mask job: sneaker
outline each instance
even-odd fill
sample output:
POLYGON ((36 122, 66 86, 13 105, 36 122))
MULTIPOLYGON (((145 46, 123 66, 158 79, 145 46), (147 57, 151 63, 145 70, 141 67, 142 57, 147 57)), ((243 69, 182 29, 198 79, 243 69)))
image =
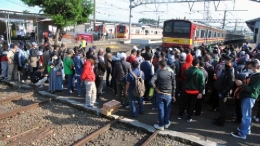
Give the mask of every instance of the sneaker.
MULTIPOLYGON (((251 130, 249 130, 247 134, 250 135, 251 134, 251 130)), ((240 132, 241 131, 239 127, 237 127, 238 132, 240 132)))
POLYGON ((253 118, 257 123, 258 121, 259 123, 260 119, 255 116, 253 118))
POLYGON ((22 80, 20 81, 23 83, 26 81, 22 80))
POLYGON ((156 108, 152 108, 152 110, 156 110, 156 108))
POLYGON ((171 123, 169 120, 169 124, 164 125, 165 130, 166 129, 170 127, 169 126, 171 125, 171 123))
POLYGON ((93 108, 93 105, 85 105, 86 108, 93 108))
POLYGON ((42 85, 40 86, 37 87, 39 88, 43 88, 45 86, 42 85))
POLYGON ((97 102, 95 102, 94 105, 95 106, 99 105, 99 103, 97 102))
POLYGON ((236 138, 245 139, 246 139, 246 136, 242 136, 237 132, 232 132, 231 135, 236 138))
POLYGON ((159 124, 154 124, 154 128, 158 129, 159 130, 164 130, 164 126, 160 127, 159 124))
POLYGON ((187 119, 187 122, 192 122, 192 119, 187 119))
POLYGON ((130 105, 127 105, 124 107, 129 108, 130 108, 130 105))
POLYGON ((181 116, 177 116, 177 119, 180 120, 182 119, 181 116))
POLYGON ((78 94, 78 97, 82 96, 82 94, 78 94))

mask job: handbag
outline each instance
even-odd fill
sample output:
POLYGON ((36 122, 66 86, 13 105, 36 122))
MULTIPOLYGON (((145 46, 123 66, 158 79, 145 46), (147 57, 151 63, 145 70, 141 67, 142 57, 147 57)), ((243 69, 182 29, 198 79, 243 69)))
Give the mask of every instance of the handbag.
POLYGON ((61 71, 57 71, 56 74, 56 76, 61 76, 62 75, 61 71))

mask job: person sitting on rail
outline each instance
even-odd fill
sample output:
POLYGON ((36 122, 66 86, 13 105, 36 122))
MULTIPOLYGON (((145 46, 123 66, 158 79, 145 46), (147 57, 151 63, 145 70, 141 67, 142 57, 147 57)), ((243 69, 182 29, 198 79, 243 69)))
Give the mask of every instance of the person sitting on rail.
POLYGON ((44 87, 44 83, 47 81, 48 77, 48 75, 46 74, 44 74, 45 68, 42 66, 40 66, 37 71, 35 71, 32 77, 32 82, 35 86, 39 88, 43 88, 44 87))

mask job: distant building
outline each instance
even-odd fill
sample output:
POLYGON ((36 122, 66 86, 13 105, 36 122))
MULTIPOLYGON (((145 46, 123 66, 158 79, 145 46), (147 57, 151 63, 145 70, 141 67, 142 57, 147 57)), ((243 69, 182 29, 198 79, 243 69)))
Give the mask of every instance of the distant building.
POLYGON ((247 26, 248 26, 253 33, 253 40, 255 44, 257 40, 258 31, 259 33, 260 23, 260 17, 258 18, 246 21, 247 26))

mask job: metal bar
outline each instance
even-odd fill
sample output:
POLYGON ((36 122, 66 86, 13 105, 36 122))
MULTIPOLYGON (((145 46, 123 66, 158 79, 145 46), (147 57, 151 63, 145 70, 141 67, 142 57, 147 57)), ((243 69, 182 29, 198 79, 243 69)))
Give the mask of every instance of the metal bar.
POLYGON ((100 135, 98 134, 100 134, 108 130, 111 126, 113 124, 120 120, 119 118, 117 119, 116 119, 110 122, 103 127, 92 133, 79 141, 72 145, 75 146, 83 146, 88 142, 94 139, 100 135))
POLYGON ((0 120, 4 120, 3 119, 11 117, 19 113, 27 111, 37 107, 41 105, 42 104, 49 102, 51 100, 46 100, 48 101, 45 101, 37 103, 32 104, 24 107, 18 108, 8 112, 1 114, 0 115, 0 120))
POLYGON ((156 137, 160 130, 156 130, 143 144, 140 146, 146 146, 156 137))
POLYGON ((33 138, 37 136, 47 130, 51 128, 51 126, 47 126, 47 127, 42 128, 34 132, 30 133, 27 135, 25 135, 21 137, 17 140, 7 144, 7 146, 11 146, 17 144, 15 143, 23 142, 27 142, 33 138))
POLYGON ((37 137, 34 141, 36 142, 33 142, 34 145, 36 145, 34 144, 40 141, 46 137, 52 134, 54 132, 50 129, 49 129, 47 130, 46 130, 39 135, 39 137, 37 137))
POLYGON ((3 141, 9 142, 16 138, 20 136, 28 133, 37 129, 39 129, 39 127, 34 127, 36 128, 30 129, 24 132, 11 137, 7 139, 3 139, 3 141))

